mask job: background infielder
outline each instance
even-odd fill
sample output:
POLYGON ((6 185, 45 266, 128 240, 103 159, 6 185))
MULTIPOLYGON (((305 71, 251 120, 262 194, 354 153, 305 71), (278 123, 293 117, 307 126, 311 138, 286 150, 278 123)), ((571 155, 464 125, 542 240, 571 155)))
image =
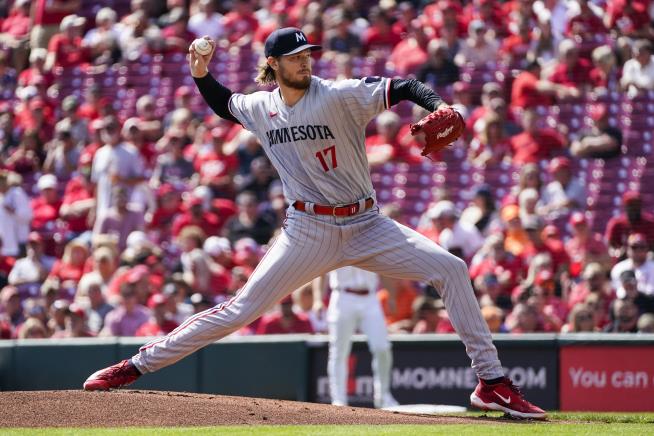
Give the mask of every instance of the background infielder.
POLYGON ((231 300, 193 316, 168 335, 144 345, 136 356, 90 375, 84 384, 86 390, 110 389, 131 383, 144 373, 156 371, 233 332, 254 320, 293 290, 317 277, 342 266, 352 265, 390 277, 430 283, 440 292, 454 327, 464 343, 480 382, 471 396, 472 405, 504 411, 514 416, 542 418, 546 413, 524 399, 521 393, 504 374, 489 332, 473 292, 466 264, 425 237, 379 213, 367 163, 364 140, 365 127, 374 116, 402 100, 410 100, 431 111, 445 104, 434 92, 417 81, 374 77, 333 82, 312 76, 311 51, 321 47, 307 43, 306 37, 298 28, 283 28, 272 33, 265 42, 266 62, 256 80, 262 84, 278 83, 277 89, 249 94, 232 93, 209 74, 207 66, 216 48, 209 55, 201 56, 189 47, 191 72, 201 93, 214 112, 224 118, 240 123, 258 137, 267 155, 279 173, 285 194, 290 204, 284 229, 259 264, 244 287, 231 300))
POLYGON ((348 368, 347 364, 352 345, 351 337, 358 330, 365 334, 372 357, 373 389, 373 403, 376 408, 385 408, 399 405, 391 393, 392 352, 382 308, 376 294, 379 286, 379 280, 377 274, 354 267, 348 266, 333 271, 328 274, 328 283, 332 291, 327 312, 327 317, 329 332, 329 354, 327 367, 331 400, 333 405, 344 406, 348 404, 347 391, 348 368))

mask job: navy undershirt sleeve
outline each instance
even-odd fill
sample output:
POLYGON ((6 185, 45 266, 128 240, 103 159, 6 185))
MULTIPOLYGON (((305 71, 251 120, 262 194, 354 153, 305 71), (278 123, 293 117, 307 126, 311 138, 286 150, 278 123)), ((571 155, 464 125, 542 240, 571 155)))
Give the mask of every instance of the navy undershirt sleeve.
POLYGON ((404 100, 409 100, 418 105, 431 112, 435 111, 438 106, 444 103, 440 96, 431 89, 419 81, 414 79, 391 79, 390 92, 390 106, 394 105, 404 100))
POLYGON ((231 113, 228 106, 230 97, 233 93, 232 91, 220 83, 209 73, 207 75, 201 78, 193 78, 201 94, 209 106, 216 114, 222 118, 236 123, 240 123, 231 113))

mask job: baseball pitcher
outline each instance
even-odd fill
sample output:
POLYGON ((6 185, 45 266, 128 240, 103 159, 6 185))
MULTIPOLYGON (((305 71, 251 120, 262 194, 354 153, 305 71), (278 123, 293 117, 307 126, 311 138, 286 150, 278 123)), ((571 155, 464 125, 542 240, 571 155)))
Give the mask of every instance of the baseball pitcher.
POLYGON ((321 48, 308 42, 305 34, 295 27, 275 30, 267 39, 264 48, 266 59, 256 80, 260 84, 277 84, 273 92, 261 91, 246 95, 233 92, 214 79, 207 68, 215 50, 215 43, 206 36, 213 48, 208 55, 199 55, 191 45, 189 52, 191 73, 202 95, 216 114, 241 125, 256 135, 281 178, 284 193, 290 204, 284 228, 245 285, 231 300, 193 316, 168 335, 144 345, 135 356, 91 375, 84 384, 86 390, 104 390, 128 385, 143 374, 159 370, 250 323, 292 291, 315 278, 342 266, 354 266, 393 278, 428 282, 440 292, 452 323, 464 344, 480 381, 470 398, 473 406, 503 411, 513 416, 527 418, 543 418, 546 412, 526 401, 520 391, 504 373, 472 288, 466 264, 417 232, 380 214, 371 180, 364 144, 366 126, 373 117, 403 100, 409 100, 434 113, 416 125, 414 134, 425 134, 429 147, 441 147, 452 142, 462 130, 462 119, 431 90, 418 81, 377 77, 330 81, 312 75, 311 52, 321 48))

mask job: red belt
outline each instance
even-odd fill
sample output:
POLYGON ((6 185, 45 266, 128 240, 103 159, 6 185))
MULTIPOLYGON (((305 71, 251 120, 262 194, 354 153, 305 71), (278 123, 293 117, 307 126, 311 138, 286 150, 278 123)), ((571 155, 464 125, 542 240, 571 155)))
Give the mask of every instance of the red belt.
MULTIPOLYGON (((335 206, 313 205, 313 212, 318 215, 327 215, 343 217, 355 215, 359 212, 359 202, 346 205, 335 206)), ((306 203, 301 201, 297 201, 293 203, 294 209, 304 212, 307 210, 306 203)), ((374 205, 374 201, 371 197, 365 200, 365 210, 369 209, 374 205)))
POLYGON ((365 296, 369 295, 370 291, 367 289, 358 289, 347 288, 343 289, 344 292, 351 293, 357 295, 365 296))

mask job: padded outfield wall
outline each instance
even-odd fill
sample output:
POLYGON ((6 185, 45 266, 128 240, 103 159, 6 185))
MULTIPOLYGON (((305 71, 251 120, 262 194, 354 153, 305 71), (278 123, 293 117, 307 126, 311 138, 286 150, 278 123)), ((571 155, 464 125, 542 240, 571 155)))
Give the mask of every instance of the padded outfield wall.
MULTIPOLYGON (((654 335, 609 335, 595 334, 563 335, 536 334, 532 335, 494 335, 505 370, 533 402, 546 409, 609 411, 654 411, 654 335)), ((227 339, 208 346, 166 369, 142 378, 132 386, 136 389, 170 390, 320 402, 329 402, 326 368, 327 340, 325 336, 297 335, 270 335, 227 339)), ((142 338, 114 339, 27 340, 0 342, 0 390, 80 389, 84 379, 94 371, 131 355, 146 341, 142 338)), ((398 335, 392 337, 394 361, 392 376, 392 391, 401 404, 450 404, 467 406, 469 394, 477 383, 462 344, 455 335, 398 335)), ((371 358, 363 337, 355 336, 349 363, 348 397, 351 405, 372 406, 371 358)))

